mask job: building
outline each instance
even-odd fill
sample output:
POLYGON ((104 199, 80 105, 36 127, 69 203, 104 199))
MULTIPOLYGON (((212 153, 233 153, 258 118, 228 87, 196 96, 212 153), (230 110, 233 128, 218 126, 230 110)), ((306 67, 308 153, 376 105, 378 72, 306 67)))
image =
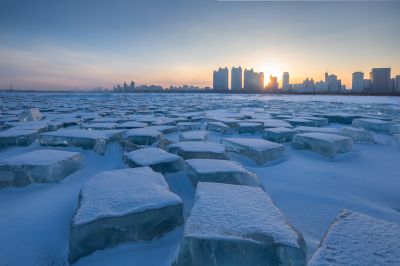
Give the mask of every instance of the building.
POLYGON ((229 91, 228 81, 229 71, 227 67, 223 68, 219 68, 218 71, 214 71, 213 74, 213 89, 216 91, 226 92, 229 91))
POLYGON ((330 75, 327 73, 325 73, 325 82, 329 83, 328 84, 328 89, 329 93, 340 93, 342 88, 341 80, 338 79, 336 75, 332 74, 330 75))
POLYGON ((377 93, 388 93, 392 91, 391 70, 391 68, 373 68, 370 74, 372 88, 372 92, 377 93))
POLYGON ((267 89, 270 90, 277 90, 279 86, 278 82, 277 81, 277 77, 272 77, 274 76, 270 75, 269 82, 267 86, 267 89))
POLYGON ((231 91, 234 92, 242 92, 243 87, 242 86, 242 69, 243 68, 239 67, 238 68, 232 67, 231 74, 231 91))
POLYGON ((395 92, 400 93, 400 75, 397 75, 395 78, 395 92))
POLYGON ((318 81, 320 82, 316 82, 314 86, 315 90, 314 89, 315 93, 328 93, 329 87, 328 88, 328 83, 324 81, 318 81))
POLYGON ((289 73, 288 72, 284 72, 282 78, 282 89, 286 91, 290 89, 289 73))
POLYGON ((247 92, 262 92, 264 89, 264 76, 263 72, 255 72, 253 69, 249 70, 245 69, 244 72, 244 91, 247 92))
POLYGON ((364 73, 362 72, 354 72, 352 75, 352 92, 356 92, 359 93, 364 91, 364 73))

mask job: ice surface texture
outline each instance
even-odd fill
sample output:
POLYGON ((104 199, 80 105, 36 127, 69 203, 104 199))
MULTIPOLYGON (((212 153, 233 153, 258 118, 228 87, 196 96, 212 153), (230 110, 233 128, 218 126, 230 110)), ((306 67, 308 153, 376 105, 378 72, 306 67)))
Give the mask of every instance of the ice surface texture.
POLYGON ((312 257, 308 265, 313 266, 365 265, 376 265, 385 266, 400 265, 400 224, 377 219, 360 213, 352 212, 348 210, 343 210, 338 216, 326 233, 317 250, 312 257))
POLYGON ((83 159, 81 153, 53 150, 37 150, 20 155, 19 155, 0 161, 0 187, 15 186, 19 187, 28 185, 32 183, 39 183, 56 182, 60 180, 79 169, 81 166, 83 159))
POLYGON ((386 121, 382 120, 376 119, 360 118, 357 118, 359 119, 354 119, 352 123, 354 127, 360 127, 369 130, 380 132, 385 132, 389 133, 390 129, 390 127, 394 124, 391 122, 386 121))
POLYGON ((124 135, 126 141, 132 144, 139 145, 151 145, 159 140, 163 137, 162 133, 153 129, 145 128, 139 128, 135 129, 132 129, 125 133, 125 137, 124 135))
POLYGON ((0 149, 9 147, 14 146, 27 146, 29 145, 39 137, 39 133, 37 130, 25 129, 17 129, 11 128, 0 132, 0 149))
POLYGON ((284 154, 285 150, 283 145, 272 142, 266 140, 258 139, 231 138, 221 139, 221 143, 227 147, 228 151, 231 151, 247 157, 253 160, 258 164, 263 164, 267 162, 278 158, 284 154))
POLYGON ((75 262, 81 257, 90 254, 96 250, 114 246, 120 243, 131 241, 146 240, 161 236, 183 222, 183 208, 181 199, 170 191, 162 175, 153 171, 149 167, 131 168, 102 172, 94 176, 82 187, 79 197, 79 206, 72 221, 71 226, 69 245, 69 262, 75 262))
POLYGON ((241 185, 255 186, 259 186, 260 184, 258 177, 254 174, 243 168, 241 164, 237 162, 224 160, 202 159, 191 159, 186 161, 187 165, 188 175, 191 180, 193 185, 196 186, 198 182, 211 182, 232 184, 241 185))
POLYGON ((293 137, 293 136, 298 132, 290 128, 280 127, 276 127, 278 128, 270 128, 264 129, 263 134, 263 138, 270 141, 282 143, 283 142, 287 142, 291 141, 293 137))
POLYGON ((226 160, 228 159, 225 148, 223 145, 215 143, 209 142, 186 141, 184 142, 180 142, 172 144, 166 147, 169 152, 176 154, 182 157, 186 160, 187 159, 219 159, 226 160))
POLYGON ((311 132, 313 133, 306 133, 298 134, 294 136, 292 144, 292 148, 297 149, 307 149, 325 156, 333 158, 340 153, 344 153, 349 151, 352 149, 353 141, 348 137, 332 134, 311 132))
POLYGON ((148 147, 148 148, 139 149, 131 152, 126 155, 127 161, 130 167, 141 167, 146 166, 151 167, 154 171, 163 173, 180 171, 183 167, 184 162, 182 158, 174 154, 169 153, 159 148, 148 147))
POLYGON ((35 121, 43 119, 43 115, 41 113, 38 108, 30 108, 32 109, 27 109, 21 112, 18 116, 19 121, 35 121))
POLYGON ((179 138, 180 141, 206 141, 208 136, 208 132, 206 131, 188 131, 190 132, 185 132, 181 133, 181 134, 179 138))
POLYGON ((304 241, 302 236, 288 224, 282 213, 275 207, 270 198, 261 188, 217 183, 205 183, 201 182, 197 184, 196 195, 196 202, 185 225, 184 234, 176 260, 173 265, 229 265, 233 266, 260 265, 306 265, 306 250, 304 241))

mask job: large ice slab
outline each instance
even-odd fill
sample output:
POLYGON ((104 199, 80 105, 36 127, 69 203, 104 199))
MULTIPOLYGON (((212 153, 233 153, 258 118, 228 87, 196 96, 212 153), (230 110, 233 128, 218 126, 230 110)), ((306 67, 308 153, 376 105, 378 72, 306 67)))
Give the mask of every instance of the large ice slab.
POLYGON ((127 142, 132 144, 139 145, 151 145, 158 141, 163 137, 162 133, 153 129, 143 128, 138 128, 136 129, 132 129, 126 132, 124 137, 127 142))
POLYGON ((162 175, 153 171, 147 167, 141 167, 102 172, 92 177, 81 189, 79 197, 79 206, 72 221, 69 242, 69 259, 71 263, 77 261, 80 257, 85 256, 99 249, 115 246, 124 242, 150 239, 161 236, 183 222, 182 212, 183 208, 181 199, 170 191, 162 175))
POLYGON ((352 124, 352 122, 355 118, 359 118, 361 116, 347 113, 342 113, 339 112, 335 113, 327 113, 320 116, 327 118, 330 123, 351 124, 352 124))
POLYGON ((206 129, 210 131, 215 131, 219 132, 224 133, 228 132, 230 129, 231 128, 227 125, 225 123, 216 121, 217 122, 207 122, 206 125, 206 129))
POLYGON ((2 131, 0 131, 0 149, 3 148, 14 146, 27 146, 29 145, 39 137, 39 133, 37 130, 27 129, 17 129, 12 128, 2 131))
POLYGON ((141 167, 146 166, 151 167, 154 171, 164 173, 171 172, 175 172, 181 170, 184 162, 182 158, 177 155, 169 153, 159 148, 149 147, 140 149, 130 152, 126 155, 126 159, 130 167, 141 167))
POLYGON ((38 108, 31 108, 23 111, 19 114, 18 113, 18 117, 19 121, 35 121, 43 119, 43 116, 38 108))
POLYGON ((269 161, 276 159, 284 154, 285 150, 284 146, 280 144, 261 139, 231 138, 221 139, 221 143, 229 150, 227 151, 235 152, 243 156, 250 158, 258 164, 263 164, 269 161))
POLYGON ((299 133, 297 131, 290 128, 282 127, 279 127, 275 128, 268 128, 264 129, 263 134, 263 138, 270 141, 282 143, 283 142, 288 142, 292 140, 293 136, 297 133, 299 133))
POLYGON ((352 125, 356 127, 360 127, 365 129, 374 131, 379 132, 390 132, 390 128, 393 124, 393 122, 390 122, 382 120, 369 118, 358 118, 353 120, 352 125))
POLYGON ((55 150, 49 150, 38 150, 11 157, 0 161, 0 187, 15 186, 19 187, 28 185, 32 183, 42 183, 55 182, 59 181, 80 168, 82 163, 83 158, 80 153, 55 150))
POLYGON ((318 127, 317 127, 302 126, 298 126, 293 129, 301 133, 312 132, 316 132, 334 134, 341 134, 341 130, 337 128, 318 127))
POLYGON ((101 154, 104 154, 105 150, 105 146, 103 149, 95 149, 99 144, 106 145, 107 142, 119 137, 123 132, 122 130, 93 130, 71 129, 66 130, 60 130, 53 132, 49 132, 41 134, 41 145, 48 146, 76 146, 81 147, 85 149, 93 149, 97 151, 101 154))
POLYGON ((260 184, 258 177, 253 173, 244 168, 240 163, 232 161, 225 160, 203 159, 189 159, 191 160, 186 160, 187 166, 188 175, 193 185, 196 186, 198 182, 208 182, 223 183, 240 185, 255 186, 259 186, 260 184))
POLYGON ((250 122, 239 122, 237 128, 238 126, 238 130, 239 134, 244 133, 250 133, 254 134, 258 132, 261 132, 264 126, 260 123, 250 122))
POLYGON ((308 265, 311 266, 328 266, 351 265, 376 265, 385 266, 400 265, 400 224, 396 223, 390 222, 347 210, 343 210, 328 229, 317 250, 312 257, 308 265))
POLYGON ((305 133, 294 135, 292 143, 292 148, 297 149, 307 149, 328 157, 334 158, 337 154, 342 153, 348 152, 352 149, 353 141, 348 137, 334 134, 322 133, 310 132, 312 133, 305 133))
POLYGON ((232 266, 261 265, 306 265, 306 248, 302 235, 290 226, 283 215, 273 203, 269 196, 260 188, 236 185, 216 183, 205 183, 201 182, 197 184, 196 195, 196 200, 185 226, 183 238, 180 245, 180 251, 173 265, 228 265, 232 266))
POLYGON ((352 138, 354 142, 367 142, 374 143, 375 141, 373 134, 369 131, 365 130, 361 128, 356 128, 348 126, 341 128, 341 134, 352 138))
POLYGON ((182 157, 186 160, 187 159, 218 159, 227 160, 228 158, 226 151, 224 146, 220 144, 209 142, 187 141, 181 142, 171 144, 166 147, 167 151, 178 155, 182 157))
POLYGON ((181 141, 206 141, 208 136, 208 132, 206 131, 196 130, 198 131, 194 131, 184 132, 180 134, 179 139, 181 141))

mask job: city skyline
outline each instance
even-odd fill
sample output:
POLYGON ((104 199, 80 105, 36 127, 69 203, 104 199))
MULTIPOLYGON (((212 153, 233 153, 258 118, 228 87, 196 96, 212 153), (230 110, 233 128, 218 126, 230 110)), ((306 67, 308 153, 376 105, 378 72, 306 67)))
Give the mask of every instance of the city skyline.
POLYGON ((324 72, 335 73, 347 87, 351 87, 352 73, 356 71, 367 73, 374 67, 391 67, 394 74, 400 73, 400 56, 398 45, 400 38, 398 33, 400 5, 398 1, 386 2, 260 2, 178 1, 118 1, 112 7, 105 1, 86 1, 82 3, 71 1, 18 1, 0 0, 0 89, 9 89, 11 82, 15 89, 88 89, 99 87, 112 88, 116 83, 126 80, 134 80, 139 84, 152 84, 164 86, 189 84, 212 87, 210 73, 219 66, 238 66, 264 73, 266 83, 270 74, 277 77, 281 85, 283 72, 290 72, 292 82, 300 82, 306 78, 324 80, 324 72))

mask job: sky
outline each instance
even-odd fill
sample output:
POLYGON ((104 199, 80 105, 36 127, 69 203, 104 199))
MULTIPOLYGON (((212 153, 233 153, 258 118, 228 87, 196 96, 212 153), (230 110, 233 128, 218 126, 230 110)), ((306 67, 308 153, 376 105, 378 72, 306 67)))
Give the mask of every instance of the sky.
POLYGON ((111 88, 115 85, 133 80, 138 84, 154 84, 164 86, 190 84, 201 86, 212 86, 212 70, 222 67, 240 66, 275 75, 280 79, 283 71, 289 71, 291 82, 299 82, 307 77, 322 80, 325 72, 337 74, 347 86, 351 87, 351 72, 364 71, 367 77, 371 67, 392 67, 392 76, 400 74, 400 1, 346 1, 258 1, 176 0, 34 0, 0 0, 0 89, 8 89, 11 82, 16 89, 71 90, 78 89, 111 88))

